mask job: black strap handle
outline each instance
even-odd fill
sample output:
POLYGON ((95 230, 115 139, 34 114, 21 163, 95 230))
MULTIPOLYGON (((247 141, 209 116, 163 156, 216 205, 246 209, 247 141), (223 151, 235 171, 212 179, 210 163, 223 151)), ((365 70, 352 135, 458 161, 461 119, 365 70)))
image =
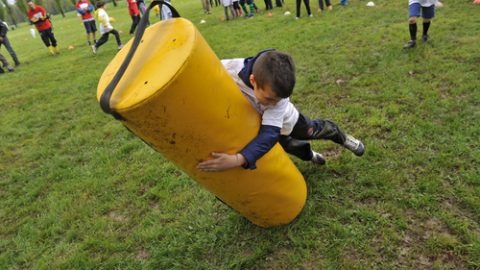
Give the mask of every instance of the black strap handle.
POLYGON ((162 0, 154 0, 149 6, 140 21, 136 31, 133 43, 126 57, 110 83, 108 85, 104 91, 100 99, 100 105, 102 109, 105 113, 111 114, 115 119, 120 120, 124 120, 124 118, 119 114, 111 109, 110 104, 110 100, 113 92, 116 87, 124 74, 134 55, 140 43, 146 28, 148 26, 149 12, 154 6, 159 5, 161 10, 163 5, 168 6, 172 13, 172 18, 179 18, 180 16, 177 10, 170 4, 162 0))

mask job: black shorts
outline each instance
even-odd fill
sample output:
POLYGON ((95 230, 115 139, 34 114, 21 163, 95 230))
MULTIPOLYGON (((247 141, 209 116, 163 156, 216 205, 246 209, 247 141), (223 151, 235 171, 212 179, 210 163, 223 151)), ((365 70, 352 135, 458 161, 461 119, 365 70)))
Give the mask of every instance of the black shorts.
POLYGON ((90 20, 92 21, 85 21, 83 22, 86 30, 87 35, 89 33, 93 33, 97 31, 95 20, 90 20))

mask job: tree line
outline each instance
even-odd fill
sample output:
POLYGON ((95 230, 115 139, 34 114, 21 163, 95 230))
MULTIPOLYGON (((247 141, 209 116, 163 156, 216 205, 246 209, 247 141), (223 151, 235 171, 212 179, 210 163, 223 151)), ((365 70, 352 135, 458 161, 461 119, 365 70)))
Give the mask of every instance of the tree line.
MULTIPOLYGON (((12 4, 7 0, 0 0, 0 19, 7 22, 7 23, 16 27, 20 23, 29 21, 26 15, 28 7, 26 0, 15 0, 14 4, 12 4)), ((60 14, 65 18, 65 12, 73 11, 75 8, 76 0, 34 0, 35 4, 43 6, 47 11, 48 13, 53 15, 60 14)), ((112 0, 113 5, 116 6, 117 5, 116 0, 112 0)), ((97 0, 89 0, 94 5, 97 0)))

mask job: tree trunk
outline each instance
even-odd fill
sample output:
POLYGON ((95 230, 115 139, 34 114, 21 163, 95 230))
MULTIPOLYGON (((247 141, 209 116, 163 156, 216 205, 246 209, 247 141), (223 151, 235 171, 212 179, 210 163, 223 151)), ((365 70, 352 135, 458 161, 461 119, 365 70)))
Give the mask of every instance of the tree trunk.
POLYGON ((63 8, 61 2, 61 0, 55 0, 55 2, 57 6, 58 7, 61 14, 64 19, 65 17, 65 16, 63 8))
POLYGON ((17 27, 17 23, 15 17, 9 4, 8 4, 7 0, 1 0, 2 2, 5 6, 7 10, 7 12, 10 17, 12 21, 12 24, 16 27, 17 27))

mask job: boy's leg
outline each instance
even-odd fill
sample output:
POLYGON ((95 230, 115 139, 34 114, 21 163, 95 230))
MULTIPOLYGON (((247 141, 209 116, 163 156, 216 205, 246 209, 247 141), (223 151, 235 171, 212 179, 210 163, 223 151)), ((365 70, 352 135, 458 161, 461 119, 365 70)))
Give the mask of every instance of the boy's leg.
POLYGON ((92 50, 95 49, 94 52, 101 46, 108 41, 109 36, 109 32, 103 34, 102 35, 96 44, 92 46, 92 50))
POLYGON ((130 28, 129 33, 131 35, 133 35, 138 24, 140 18, 139 15, 133 15, 135 16, 131 16, 132 22, 132 24, 130 28))
POLYGON ((118 49, 121 49, 123 47, 121 42, 119 32, 117 30, 113 29, 108 33, 112 33, 115 37, 118 47, 118 49))
POLYGON ((414 48, 416 44, 417 24, 417 19, 420 15, 421 10, 421 6, 418 2, 413 4, 409 5, 409 17, 408 21, 409 25, 410 41, 404 45, 404 49, 414 48))
POLYGON ((289 136, 281 135, 279 141, 279 142, 284 150, 288 153, 296 156, 301 159, 305 161, 311 161, 316 164, 322 165, 326 163, 325 158, 320 154, 312 150, 309 142, 295 139, 289 136))
POLYGON ((355 155, 359 156, 363 155, 364 151, 364 146, 362 142, 354 138, 353 136, 345 134, 335 122, 329 120, 317 119, 312 120, 305 116, 301 113, 299 113, 299 118, 292 131, 290 135, 292 138, 302 140, 321 139, 330 140, 338 144, 339 144, 353 152, 355 155))
POLYGON ((435 5, 433 5, 429 7, 424 7, 422 8, 423 26, 423 31, 422 40, 423 42, 427 42, 428 40, 428 31, 431 23, 431 19, 433 19, 435 15, 435 5))
POLYGON ((46 47, 49 48, 51 46, 50 41, 48 37, 48 33, 47 35, 46 30, 42 31, 39 31, 41 38, 46 47))

